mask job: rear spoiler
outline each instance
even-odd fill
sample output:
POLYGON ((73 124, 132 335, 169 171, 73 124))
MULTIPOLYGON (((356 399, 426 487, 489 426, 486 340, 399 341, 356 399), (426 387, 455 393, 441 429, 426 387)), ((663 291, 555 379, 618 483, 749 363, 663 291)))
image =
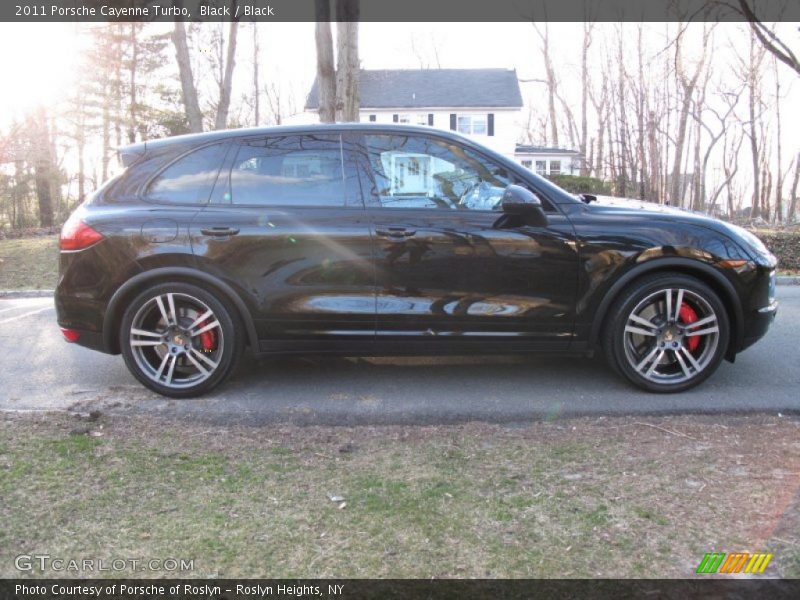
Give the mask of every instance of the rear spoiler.
POLYGON ((120 147, 116 149, 120 162, 126 169, 145 156, 147 149, 147 142, 142 142, 120 147))

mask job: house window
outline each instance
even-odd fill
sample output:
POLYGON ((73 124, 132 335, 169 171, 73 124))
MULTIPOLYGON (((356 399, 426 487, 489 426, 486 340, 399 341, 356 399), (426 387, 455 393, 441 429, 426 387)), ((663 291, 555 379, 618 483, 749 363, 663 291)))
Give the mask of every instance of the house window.
POLYGON ((412 122, 412 115, 408 114, 399 114, 398 116, 398 120, 397 122, 401 124, 411 124, 412 122))
POLYGON ((523 167, 530 169, 532 168, 532 161, 530 160, 522 160, 521 163, 523 167))
POLYGON ((374 114, 370 114, 369 117, 369 122, 376 122, 376 115, 374 114))
POLYGON ((414 115, 415 119, 415 123, 416 125, 425 126, 428 124, 428 115, 424 113, 418 113, 414 115))
POLYGON ((457 119, 457 131, 462 134, 485 135, 487 134, 487 115, 459 115, 457 119))
POLYGON ((547 171, 546 160, 537 160, 535 163, 535 172, 539 175, 543 176, 546 175, 547 171))
POLYGON ((551 160, 550 163, 550 170, 549 174, 552 175, 557 175, 561 174, 561 161, 559 160, 551 160))

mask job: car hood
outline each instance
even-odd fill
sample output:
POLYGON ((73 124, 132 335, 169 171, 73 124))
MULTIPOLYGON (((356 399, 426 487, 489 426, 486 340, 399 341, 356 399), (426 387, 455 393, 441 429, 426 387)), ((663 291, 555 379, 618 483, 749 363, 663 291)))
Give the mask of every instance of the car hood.
POLYGON ((592 212, 599 212, 624 216, 638 216, 644 218, 657 218, 690 222, 694 224, 707 227, 719 232, 725 232, 724 224, 719 220, 701 212, 635 199, 601 196, 597 196, 597 200, 592 202, 588 206, 592 212))
POLYGON ((589 211, 596 214, 600 214, 628 219, 640 219, 670 221, 676 221, 705 228, 723 236, 735 242, 747 254, 754 258, 762 257, 767 265, 775 262, 774 256, 751 234, 743 229, 701 212, 648 202, 636 199, 609 197, 600 196, 594 201, 587 205, 589 211), (747 237, 755 238, 748 242, 747 237))
POLYGON ((612 207, 637 211, 645 211, 653 213, 678 216, 688 216, 701 217, 711 219, 707 215, 691 210, 654 203, 637 199, 602 196, 597 196, 597 200, 593 202, 590 206, 597 207, 612 207))

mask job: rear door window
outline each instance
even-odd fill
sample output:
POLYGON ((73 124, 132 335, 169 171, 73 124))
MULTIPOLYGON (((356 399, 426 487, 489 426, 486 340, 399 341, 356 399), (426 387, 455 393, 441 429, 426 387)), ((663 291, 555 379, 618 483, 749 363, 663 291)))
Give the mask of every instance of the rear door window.
POLYGON ((277 206, 343 206, 347 205, 340 135, 296 135, 292 136, 278 136, 245 141, 239 148, 231 169, 229 199, 233 204, 277 206))

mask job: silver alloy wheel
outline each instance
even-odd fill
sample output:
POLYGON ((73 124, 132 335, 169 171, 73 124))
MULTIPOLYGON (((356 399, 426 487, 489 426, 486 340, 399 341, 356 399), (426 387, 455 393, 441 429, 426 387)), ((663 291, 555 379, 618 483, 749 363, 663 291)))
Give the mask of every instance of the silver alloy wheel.
POLYGON ((624 331, 624 351, 629 365, 642 377, 651 382, 662 384, 674 384, 686 382, 701 373, 713 361, 720 337, 718 316, 707 300, 693 291, 682 288, 668 288, 651 293, 638 303, 629 314, 624 331), (691 315, 691 319, 685 319, 687 313, 691 315))
POLYGON ((132 321, 129 340, 133 357, 142 373, 158 384, 176 389, 186 388, 198 385, 212 376, 219 366, 224 350, 224 339, 221 325, 211 309, 203 301, 184 293, 166 293, 152 298, 139 308, 132 321))

